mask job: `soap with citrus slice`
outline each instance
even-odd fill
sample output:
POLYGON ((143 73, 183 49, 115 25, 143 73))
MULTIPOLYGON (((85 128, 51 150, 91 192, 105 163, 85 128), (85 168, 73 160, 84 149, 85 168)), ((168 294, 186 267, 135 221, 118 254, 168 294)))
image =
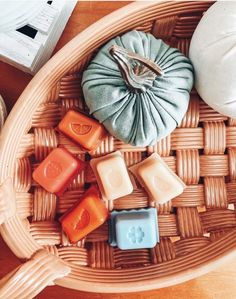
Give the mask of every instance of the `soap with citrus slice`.
POLYGON ((80 201, 73 207, 64 214, 60 219, 61 224, 64 231, 66 233, 72 244, 76 243, 105 222, 108 218, 109 213, 104 203, 101 199, 98 190, 96 186, 91 186, 86 192, 80 201))
POLYGON ((84 148, 89 151, 94 150, 98 147, 101 141, 105 138, 107 134, 105 128, 95 120, 89 117, 82 113, 71 110, 69 110, 61 121, 58 126, 59 131, 65 135, 70 138, 75 142, 79 144, 84 148))

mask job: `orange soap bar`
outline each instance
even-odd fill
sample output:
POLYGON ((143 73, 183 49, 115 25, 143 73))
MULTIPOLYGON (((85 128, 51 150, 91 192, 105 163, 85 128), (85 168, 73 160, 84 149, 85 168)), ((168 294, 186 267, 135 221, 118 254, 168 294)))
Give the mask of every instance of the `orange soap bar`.
POLYGON ((80 172, 85 168, 85 162, 72 156, 66 149, 62 148, 57 148, 52 150, 48 156, 43 160, 33 173, 33 177, 36 182, 49 192, 57 194, 58 196, 62 195, 68 186, 72 181, 78 174, 80 172))
POLYGON ((108 211, 103 202, 100 198, 98 189, 94 185, 87 190, 79 204, 77 204, 70 210, 60 218, 60 220, 63 229, 69 238, 71 243, 75 243, 100 226, 108 219, 108 211))
POLYGON ((106 137, 107 133, 103 126, 93 119, 81 113, 73 111, 74 110, 69 110, 59 124, 58 128, 61 132, 81 145, 81 146, 90 151, 96 149, 102 140, 106 137))

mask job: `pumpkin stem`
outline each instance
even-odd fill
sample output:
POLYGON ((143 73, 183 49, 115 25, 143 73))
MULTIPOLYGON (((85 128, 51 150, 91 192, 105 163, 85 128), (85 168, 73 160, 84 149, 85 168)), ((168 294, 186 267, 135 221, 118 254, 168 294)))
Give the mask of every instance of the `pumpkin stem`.
POLYGON ((125 49, 116 45, 112 45, 109 51, 112 56, 117 62, 120 68, 122 76, 127 85, 134 91, 144 92, 152 86, 156 76, 164 75, 162 69, 155 63, 149 59, 145 58, 140 55, 125 49))

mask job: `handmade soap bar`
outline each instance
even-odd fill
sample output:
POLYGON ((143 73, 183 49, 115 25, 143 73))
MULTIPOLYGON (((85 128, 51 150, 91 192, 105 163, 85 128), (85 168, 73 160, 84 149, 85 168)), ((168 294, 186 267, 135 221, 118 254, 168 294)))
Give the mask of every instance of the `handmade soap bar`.
POLYGON ((66 114, 59 124, 58 128, 61 132, 81 145, 81 146, 90 151, 96 149, 100 142, 106 137, 107 133, 103 126, 93 119, 79 112, 71 110, 66 113, 66 114))
POLYGON ((132 173, 136 176, 140 183, 146 190, 150 197, 152 199, 160 203, 164 203, 175 197, 179 195, 184 191, 185 185, 181 179, 175 174, 161 158, 158 154, 155 153, 143 161, 129 168, 132 173))
POLYGON ((130 179, 123 157, 121 153, 119 151, 112 153, 105 156, 93 159, 89 162, 95 174, 101 192, 104 199, 111 200, 130 194, 133 190, 133 186, 130 179))
POLYGON ((111 246, 117 246, 121 249, 130 249, 153 248, 159 241, 159 235, 157 221, 157 210, 154 208, 148 208, 150 209, 130 210, 118 211, 114 211, 111 213, 111 217, 109 221, 109 242, 111 246))
POLYGON ((69 238, 72 244, 77 242, 91 232, 101 225, 107 220, 108 216, 108 211, 105 206, 103 202, 100 198, 98 189, 94 185, 87 190, 79 204, 77 204, 70 210, 66 214, 61 217, 60 221, 63 229, 69 238))
POLYGON ((85 166, 84 162, 72 156, 66 149, 62 148, 57 148, 52 150, 48 156, 43 160, 33 173, 33 177, 36 182, 49 192, 54 193, 61 196, 71 182, 78 174, 79 172, 83 170, 85 166))

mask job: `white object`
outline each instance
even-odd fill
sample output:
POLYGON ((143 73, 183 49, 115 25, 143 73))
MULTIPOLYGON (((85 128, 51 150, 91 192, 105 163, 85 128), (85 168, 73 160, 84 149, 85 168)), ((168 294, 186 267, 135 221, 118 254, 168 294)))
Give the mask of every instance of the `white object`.
MULTIPOLYGON (((46 62, 50 57, 54 49, 77 2, 76 0, 53 0, 51 1, 43 0, 43 8, 38 10, 38 14, 33 19, 29 18, 26 26, 22 28, 2 33, 0 33, 0 60, 8 63, 28 73, 35 74, 46 62)), ((22 0, 28 3, 32 1, 34 4, 35 0, 27 1, 29 0, 22 0)))
POLYGON ((0 0, 0 32, 6 32, 14 30, 24 26, 25 25, 31 20, 35 18, 38 15, 46 1, 42 0, 0 0))
POLYGON ((236 118, 236 1, 219 1, 212 5, 202 18, 193 35, 190 47, 189 55, 194 67, 195 73, 195 86, 200 96, 207 104, 220 113, 233 118, 236 118))
POLYGON ((182 180, 176 175, 162 159, 157 153, 153 153, 153 154, 144 160, 130 167, 129 169, 135 176, 146 191, 151 199, 159 204, 163 204, 183 193, 186 186, 182 180))
POLYGON ((90 160, 90 164, 97 180, 102 196, 104 200, 114 200, 121 197, 125 196, 133 192, 133 186, 128 173, 125 162, 122 155, 120 151, 117 151, 107 155, 90 160))

